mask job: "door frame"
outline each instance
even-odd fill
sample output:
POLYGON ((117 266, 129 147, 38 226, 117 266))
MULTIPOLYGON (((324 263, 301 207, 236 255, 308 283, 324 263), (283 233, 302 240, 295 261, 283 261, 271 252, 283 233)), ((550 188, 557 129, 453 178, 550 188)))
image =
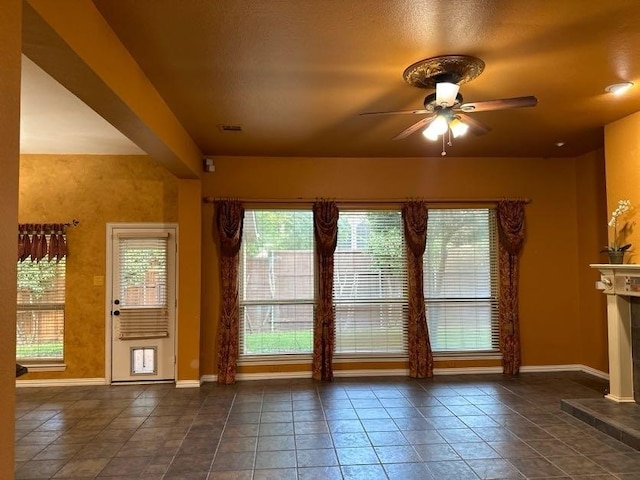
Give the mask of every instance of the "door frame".
MULTIPOLYGON (((172 229, 175 233, 175 242, 176 246, 175 259, 175 270, 174 275, 176 304, 175 305, 175 316, 173 337, 174 339, 174 378, 173 383, 177 382, 178 334, 179 329, 178 308, 178 275, 179 267, 178 263, 179 259, 178 251, 179 239, 179 232, 178 223, 160 223, 147 222, 143 223, 106 223, 106 257, 105 264, 106 268, 104 280, 105 284, 105 380, 105 384, 112 385, 112 320, 111 316, 112 306, 113 284, 113 264, 112 260, 113 244, 113 233, 115 229, 135 229, 139 230, 144 229, 172 229)), ((161 383, 157 381, 144 382, 143 380, 135 383, 161 383)), ((131 382, 126 382, 125 384, 131 384, 131 382)))

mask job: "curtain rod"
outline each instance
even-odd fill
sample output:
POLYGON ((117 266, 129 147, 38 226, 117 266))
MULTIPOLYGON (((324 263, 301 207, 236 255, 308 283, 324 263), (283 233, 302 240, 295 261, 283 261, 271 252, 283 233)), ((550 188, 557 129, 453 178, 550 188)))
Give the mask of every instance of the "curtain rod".
MULTIPOLYGON (((415 200, 433 204, 456 203, 495 203, 505 200, 521 200, 526 204, 531 203, 531 200, 526 198, 491 198, 469 199, 454 198, 450 199, 401 198, 379 199, 364 198, 362 199, 356 199, 326 198, 329 200, 344 204, 380 204, 401 203, 415 200)), ((312 203, 321 199, 319 198, 305 198, 299 197, 290 199, 246 198, 224 197, 213 197, 207 196, 203 198, 203 203, 208 204, 214 204, 216 201, 234 199, 244 203, 265 203, 280 204, 303 203, 312 203)))
POLYGON ((74 219, 69 222, 65 223, 55 222, 19 222, 18 225, 33 225, 37 224, 44 225, 48 225, 59 224, 66 227, 76 227, 78 226, 80 222, 78 220, 74 219))

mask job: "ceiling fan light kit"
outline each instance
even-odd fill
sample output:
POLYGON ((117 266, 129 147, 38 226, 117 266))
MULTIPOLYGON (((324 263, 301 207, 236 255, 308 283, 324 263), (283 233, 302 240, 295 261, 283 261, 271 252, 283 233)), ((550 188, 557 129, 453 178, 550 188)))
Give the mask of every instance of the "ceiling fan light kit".
POLYGON ((537 106, 537 97, 527 96, 468 103, 463 103, 463 98, 459 91, 461 85, 475 79, 483 72, 485 64, 480 58, 464 55, 442 55, 419 61, 406 68, 402 74, 406 83, 417 88, 435 89, 435 93, 428 94, 424 100, 424 109, 403 111, 369 112, 360 115, 414 114, 428 115, 392 138, 396 140, 403 139, 426 126, 423 131, 424 137, 435 142, 442 135, 443 148, 441 155, 446 155, 445 137, 448 133, 447 145, 452 146, 451 137, 458 138, 470 130, 478 136, 489 132, 491 128, 466 114, 470 113, 537 106))

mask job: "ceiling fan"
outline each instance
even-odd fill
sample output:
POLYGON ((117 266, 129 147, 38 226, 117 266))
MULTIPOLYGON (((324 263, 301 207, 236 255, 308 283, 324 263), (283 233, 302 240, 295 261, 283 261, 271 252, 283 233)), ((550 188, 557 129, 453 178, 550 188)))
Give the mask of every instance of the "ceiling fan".
POLYGON ((361 113, 361 115, 383 115, 406 114, 427 115, 393 137, 393 141, 403 139, 424 128, 423 135, 430 140, 436 140, 442 135, 443 148, 442 155, 446 155, 445 146, 445 136, 449 136, 447 144, 451 146, 451 137, 455 138, 465 134, 469 130, 478 136, 491 131, 487 125, 471 117, 470 113, 536 106, 538 99, 534 96, 526 96, 467 103, 463 103, 463 99, 459 91, 461 85, 478 77, 484 71, 485 63, 479 58, 463 55, 444 55, 430 58, 416 62, 405 69, 403 76, 407 84, 420 88, 435 89, 435 93, 425 96, 423 109, 361 113))

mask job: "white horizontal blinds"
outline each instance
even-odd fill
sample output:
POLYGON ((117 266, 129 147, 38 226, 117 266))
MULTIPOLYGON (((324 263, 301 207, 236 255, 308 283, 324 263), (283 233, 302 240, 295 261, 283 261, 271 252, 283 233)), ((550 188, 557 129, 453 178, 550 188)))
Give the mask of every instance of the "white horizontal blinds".
POLYGON ((63 360, 64 325, 65 311, 65 287, 66 259, 62 258, 59 262, 43 260, 39 262, 24 261, 17 264, 17 332, 16 357, 18 361, 41 360, 63 360))
POLYGON ((240 266, 240 356, 295 354, 308 354, 312 352, 313 338, 314 273, 313 234, 313 217, 311 211, 289 210, 246 210, 244 219, 240 266))
POLYGON ((169 317, 167 283, 167 253, 168 237, 165 233, 157 236, 130 236, 121 233, 118 237, 119 259, 118 271, 119 291, 116 298, 120 302, 112 308, 118 312, 116 324, 118 338, 123 339, 158 338, 169 336, 169 317))
POLYGON ((400 211, 379 211, 341 211, 338 224, 338 243, 334 258, 334 280, 333 295, 335 304, 336 354, 375 354, 407 355, 407 272, 403 225, 400 211))
POLYGON ((427 245, 424 257, 424 289, 431 346, 434 352, 496 352, 499 346, 498 306, 497 232, 495 209, 428 209, 427 245))

